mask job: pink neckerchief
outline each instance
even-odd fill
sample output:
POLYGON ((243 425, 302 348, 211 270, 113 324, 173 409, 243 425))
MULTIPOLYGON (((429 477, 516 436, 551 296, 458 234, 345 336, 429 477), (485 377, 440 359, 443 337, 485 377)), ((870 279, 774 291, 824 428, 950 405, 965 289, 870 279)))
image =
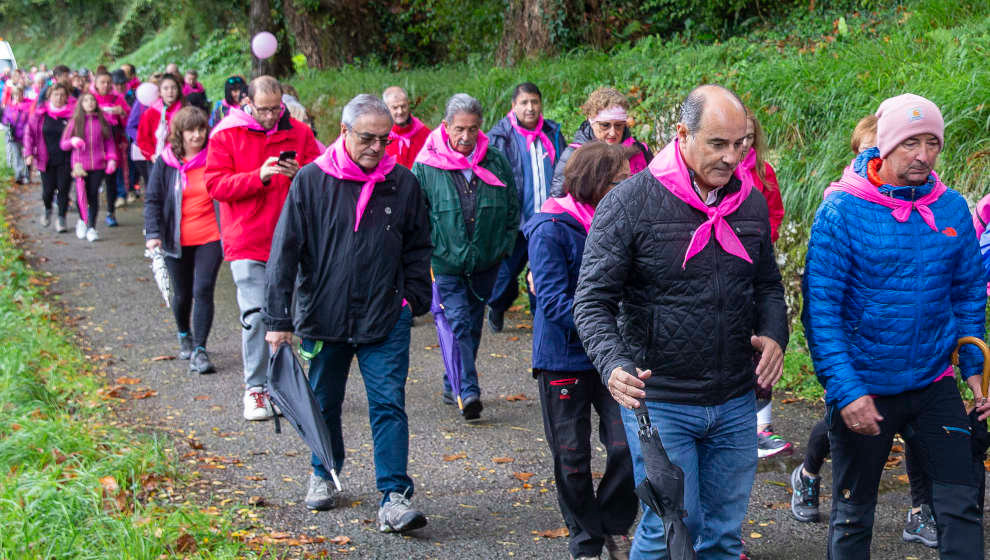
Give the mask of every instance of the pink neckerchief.
POLYGON ((739 208, 749 195, 752 189, 752 180, 743 180, 739 191, 723 198, 722 202, 715 206, 707 206, 700 199, 693 187, 689 173, 682 158, 679 147, 679 140, 675 139, 666 146, 653 160, 648 167, 652 175, 675 196, 692 207, 706 214, 709 219, 699 226, 693 234, 682 264, 682 269, 686 268, 687 262, 707 245, 714 231, 715 238, 725 251, 750 263, 753 262, 738 237, 725 219, 739 208))
POLYGON ((280 114, 275 126, 271 130, 266 130, 250 115, 242 109, 236 107, 232 107, 227 116, 222 119, 213 129, 210 134, 211 138, 218 133, 224 130, 243 127, 251 130, 263 132, 269 136, 278 131, 278 124, 284 116, 285 112, 284 104, 281 108, 280 114))
POLYGON ((340 135, 334 143, 318 157, 313 162, 326 173, 340 180, 359 181, 363 183, 356 206, 354 232, 358 231, 359 224, 372 195, 376 183, 382 182, 396 165, 396 159, 392 156, 386 154, 372 173, 368 174, 352 160, 346 149, 344 142, 344 135, 340 135))
POLYGON ((414 162, 446 170, 460 170, 469 169, 473 172, 484 182, 490 185, 504 187, 505 185, 491 172, 479 165, 487 153, 489 141, 487 137, 483 132, 479 132, 477 143, 474 152, 473 161, 469 161, 467 157, 450 147, 449 138, 444 124, 442 124, 431 132, 423 148, 417 156, 414 162))
POLYGON ((627 146, 634 146, 637 148, 637 152, 629 159, 630 165, 630 175, 637 173, 647 167, 647 163, 643 152, 636 143, 635 139, 631 136, 622 141, 622 145, 627 146))
POLYGON ((573 199, 572 195, 569 193, 564 197, 558 198, 552 197, 547 199, 542 206, 540 211, 544 213, 559 213, 563 212, 568 214, 577 220, 584 228, 587 234, 590 230, 595 210, 595 208, 588 204, 579 202, 573 199))
POLYGON ((195 84, 191 85, 184 83, 183 86, 183 96, 185 96, 195 92, 204 94, 205 90, 201 83, 197 82, 195 84))
POLYGON ((549 155, 551 164, 555 163, 556 159, 556 153, 552 142, 543 131, 544 121, 542 114, 540 114, 538 123, 533 130, 526 129, 518 124, 518 120, 514 112, 510 111, 508 114, 509 121, 515 131, 526 139, 526 149, 528 150, 534 141, 539 138, 545 150, 549 155))
POLYGON ((906 222, 909 218, 912 211, 916 209, 926 224, 933 230, 938 232, 934 215, 929 206, 935 202, 948 189, 932 170, 935 184, 931 191, 924 196, 914 201, 909 201, 882 195, 876 187, 869 180, 855 172, 853 165, 849 165, 844 171, 840 180, 832 183, 825 191, 824 198, 834 192, 846 192, 858 198, 884 206, 892 209, 891 215, 899 222, 906 222))
POLYGON ((402 148, 410 148, 412 139, 420 129, 426 128, 425 124, 421 122, 418 118, 411 116, 410 119, 410 123, 405 127, 400 127, 394 124, 389 134, 390 139, 397 140, 402 148))
POLYGON ((141 84, 141 80, 137 77, 136 76, 130 80, 127 84, 127 89, 130 90, 136 90, 138 86, 142 85, 141 84))
POLYGON ((182 191, 186 189, 188 182, 187 173, 191 170, 204 166, 206 162, 207 151, 204 146, 194 157, 185 161, 180 161, 173 151, 171 145, 167 145, 161 154, 163 162, 171 167, 176 168, 179 172, 180 183, 182 191))
POLYGON ((64 118, 69 118, 72 116, 75 106, 75 98, 70 97, 68 102, 61 108, 56 110, 50 106, 50 102, 46 102, 39 108, 35 111, 40 115, 46 114, 55 119, 64 118))

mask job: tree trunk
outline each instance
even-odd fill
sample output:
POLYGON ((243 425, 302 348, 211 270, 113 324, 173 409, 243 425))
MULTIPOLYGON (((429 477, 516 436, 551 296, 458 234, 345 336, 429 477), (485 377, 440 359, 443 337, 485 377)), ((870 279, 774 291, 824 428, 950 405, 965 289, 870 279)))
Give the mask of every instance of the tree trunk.
POLYGON ((252 78, 262 75, 269 75, 277 77, 283 77, 289 74, 292 68, 290 51, 286 35, 283 29, 276 27, 272 17, 269 0, 251 0, 249 18, 250 35, 252 39, 258 32, 267 31, 277 36, 279 45, 276 53, 267 59, 261 60, 252 54, 252 78))
POLYGON ((296 50, 306 56, 307 67, 324 69, 352 62, 356 58, 373 53, 383 42, 378 14, 371 2, 347 0, 320 0, 319 5, 315 10, 307 7, 300 0, 283 0, 287 26, 295 41, 296 50))
POLYGON ((502 65, 510 65, 526 58, 551 53, 553 48, 547 14, 555 14, 554 18, 564 16, 555 12, 564 8, 564 3, 557 0, 510 0, 501 40, 497 53, 497 62, 502 65))

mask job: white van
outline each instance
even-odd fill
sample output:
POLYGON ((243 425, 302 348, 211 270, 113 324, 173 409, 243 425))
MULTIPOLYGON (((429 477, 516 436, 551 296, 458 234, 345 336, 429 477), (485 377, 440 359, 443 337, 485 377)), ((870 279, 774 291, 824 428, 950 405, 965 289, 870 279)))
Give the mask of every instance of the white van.
POLYGON ((0 40, 0 73, 2 73, 8 69, 12 70, 17 68, 16 60, 8 42, 0 40))

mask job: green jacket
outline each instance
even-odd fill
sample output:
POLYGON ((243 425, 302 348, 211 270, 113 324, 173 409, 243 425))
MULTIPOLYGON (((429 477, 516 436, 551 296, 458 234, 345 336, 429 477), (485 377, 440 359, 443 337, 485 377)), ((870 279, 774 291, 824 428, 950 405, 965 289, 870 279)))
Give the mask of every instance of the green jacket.
POLYGON ((426 196, 430 216, 434 249, 432 257, 432 267, 435 274, 458 275, 487 270, 499 264, 513 249, 519 229, 519 203, 511 169, 507 159, 500 151, 490 146, 480 166, 495 174, 506 186, 493 186, 479 181, 476 203, 475 225, 472 237, 468 240, 458 193, 452 174, 461 172, 440 169, 417 162, 411 168, 426 196))

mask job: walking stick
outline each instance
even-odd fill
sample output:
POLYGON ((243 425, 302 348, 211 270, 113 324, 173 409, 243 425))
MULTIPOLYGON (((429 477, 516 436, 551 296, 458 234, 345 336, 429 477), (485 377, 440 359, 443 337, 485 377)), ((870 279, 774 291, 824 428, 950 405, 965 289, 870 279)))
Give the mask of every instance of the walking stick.
POLYGON ((981 383, 984 397, 987 397, 988 388, 990 388, 990 349, 984 341, 976 337, 971 336, 967 336, 959 339, 956 346, 951 356, 951 361, 954 366, 959 366, 959 351, 962 346, 968 344, 972 344, 976 346, 981 350, 984 359, 983 364, 983 370, 981 383))

